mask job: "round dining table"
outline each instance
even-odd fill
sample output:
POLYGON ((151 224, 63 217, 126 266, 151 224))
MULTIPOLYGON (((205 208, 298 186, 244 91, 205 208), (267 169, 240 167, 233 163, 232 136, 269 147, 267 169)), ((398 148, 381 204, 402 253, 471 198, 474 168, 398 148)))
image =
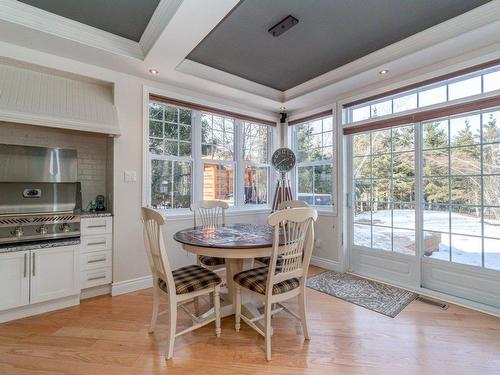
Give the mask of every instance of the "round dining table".
MULTIPOLYGON (((225 258, 227 293, 221 293, 221 317, 234 315, 234 275, 245 269, 253 268, 255 257, 269 257, 272 252, 274 234, 272 226, 259 224, 229 224, 229 225, 186 228, 175 233, 173 237, 177 242, 181 243, 184 250, 199 255, 214 257, 225 258)), ((253 317, 261 315, 251 298, 244 299, 242 294, 242 311, 246 316, 253 317)))

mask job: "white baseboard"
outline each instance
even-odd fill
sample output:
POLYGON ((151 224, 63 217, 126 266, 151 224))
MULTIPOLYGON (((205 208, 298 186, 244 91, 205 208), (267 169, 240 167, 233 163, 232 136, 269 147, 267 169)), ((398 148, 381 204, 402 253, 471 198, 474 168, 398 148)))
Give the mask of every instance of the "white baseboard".
POLYGON ((312 256, 311 261, 311 265, 338 272, 343 272, 341 265, 338 261, 327 259, 316 256, 312 256))
POLYGON ((150 288, 153 286, 152 276, 150 275, 134 279, 118 282, 113 283, 111 287, 111 295, 114 296, 120 295, 128 293, 139 290, 150 288))
POLYGON ((56 310, 62 309, 73 306, 79 305, 80 301, 79 295, 70 296, 62 298, 52 301, 44 302, 31 305, 28 305, 8 310, 0 312, 0 323, 15 320, 56 310))
POLYGON ((104 285, 85 289, 84 288, 81 292, 80 299, 82 300, 99 296, 104 295, 111 294, 111 284, 106 284, 108 285, 104 285))

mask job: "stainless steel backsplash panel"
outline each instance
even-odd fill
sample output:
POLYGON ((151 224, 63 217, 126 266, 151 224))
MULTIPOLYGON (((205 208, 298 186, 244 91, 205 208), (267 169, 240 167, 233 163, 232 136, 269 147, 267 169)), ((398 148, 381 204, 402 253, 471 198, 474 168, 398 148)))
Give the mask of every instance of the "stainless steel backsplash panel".
POLYGON ((50 148, 42 147, 24 146, 0 144, 0 182, 77 182, 77 151, 70 149, 50 148))
POLYGON ((81 188, 79 182, 67 183, 19 182, 0 182, 0 215, 11 215, 60 212, 77 212, 81 210, 81 188))

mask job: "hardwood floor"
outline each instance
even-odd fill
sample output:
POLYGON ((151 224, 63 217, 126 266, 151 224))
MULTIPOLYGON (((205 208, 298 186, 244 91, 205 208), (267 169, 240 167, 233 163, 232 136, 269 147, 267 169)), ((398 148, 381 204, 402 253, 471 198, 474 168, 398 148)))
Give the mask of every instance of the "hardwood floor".
MULTIPOLYGON (((156 333, 152 335, 147 334, 153 292, 149 289, 112 298, 107 296, 86 300, 79 306, 3 324, 0 325, 0 374, 79 374, 83 375, 118 374, 284 374, 455 374, 500 374, 500 319, 453 305, 446 312, 418 301, 413 302, 393 319, 318 292, 308 289, 308 312, 311 341, 306 343, 302 337, 300 324, 282 312, 273 319, 273 361, 268 363, 265 359, 263 338, 243 323, 239 334, 234 331, 234 318, 223 319, 221 338, 215 337, 213 324, 177 339, 173 359, 167 362, 163 359, 166 346, 166 316, 160 316, 156 333)), ((178 330, 188 326, 188 319, 180 320, 178 330)), ((319 268, 312 267, 310 274, 320 272, 319 268)))

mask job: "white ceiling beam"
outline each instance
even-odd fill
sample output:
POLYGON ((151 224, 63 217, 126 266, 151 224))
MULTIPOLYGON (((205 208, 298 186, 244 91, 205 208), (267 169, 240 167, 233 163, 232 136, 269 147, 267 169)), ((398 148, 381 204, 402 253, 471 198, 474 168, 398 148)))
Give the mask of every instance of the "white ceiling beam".
POLYGON ((0 0, 0 21, 3 23, 8 23, 32 29, 58 37, 70 40, 92 47, 119 55, 130 57, 142 60, 144 56, 141 46, 136 42, 108 32, 75 21, 14 0, 0 0))

